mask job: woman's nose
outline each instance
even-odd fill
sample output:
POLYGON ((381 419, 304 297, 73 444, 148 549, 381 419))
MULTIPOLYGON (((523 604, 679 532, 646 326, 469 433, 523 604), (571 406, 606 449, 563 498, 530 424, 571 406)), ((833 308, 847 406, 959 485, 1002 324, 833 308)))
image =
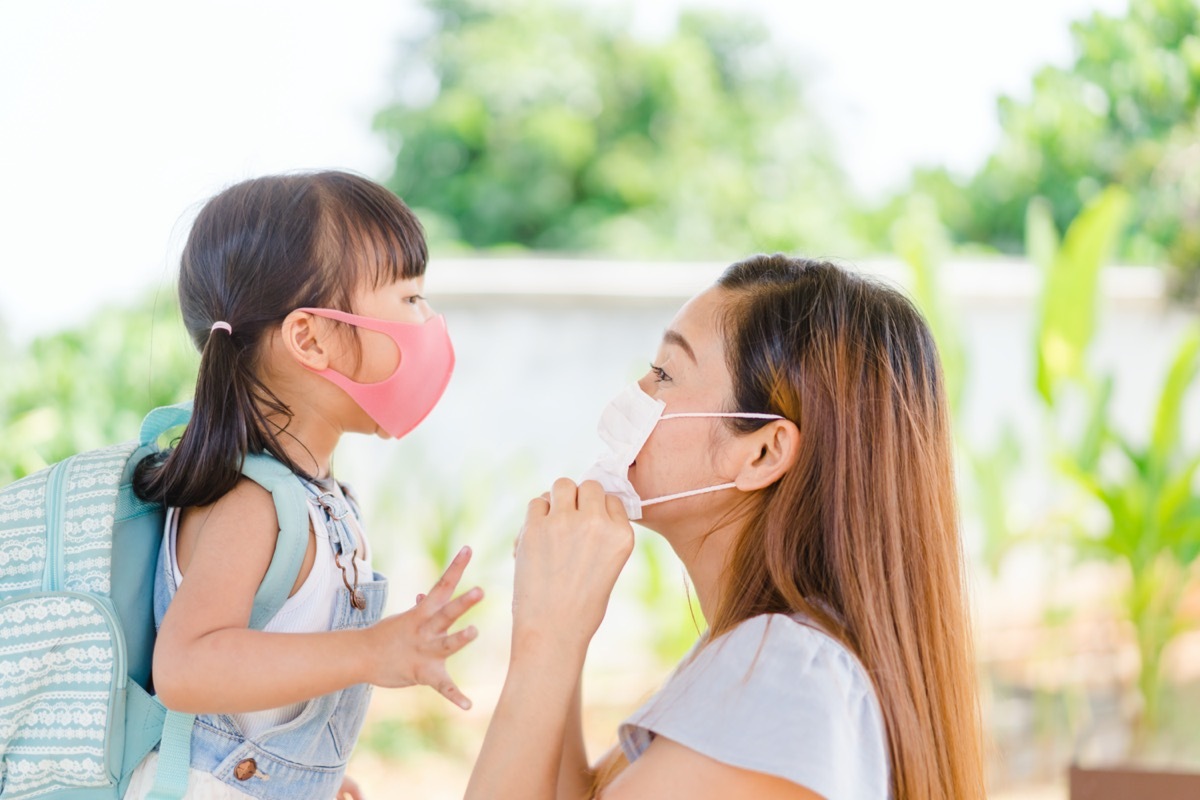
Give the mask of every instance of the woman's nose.
POLYGON ((655 382, 652 373, 648 373, 638 380, 638 384, 642 391, 648 394, 652 394, 654 390, 653 388, 655 382))

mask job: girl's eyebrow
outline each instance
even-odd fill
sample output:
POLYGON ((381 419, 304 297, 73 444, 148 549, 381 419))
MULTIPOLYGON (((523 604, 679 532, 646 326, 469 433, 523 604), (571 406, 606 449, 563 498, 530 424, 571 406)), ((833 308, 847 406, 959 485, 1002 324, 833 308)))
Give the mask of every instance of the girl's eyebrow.
POLYGON ((686 339, 677 331, 668 328, 664 331, 663 338, 664 343, 678 346, 686 353, 693 362, 698 364, 696 357, 692 348, 686 339))

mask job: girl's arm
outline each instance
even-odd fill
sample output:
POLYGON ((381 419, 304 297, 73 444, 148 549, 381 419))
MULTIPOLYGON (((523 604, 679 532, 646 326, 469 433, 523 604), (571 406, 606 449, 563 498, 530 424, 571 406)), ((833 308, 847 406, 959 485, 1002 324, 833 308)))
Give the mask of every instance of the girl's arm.
POLYGON ((237 713, 285 706, 363 682, 392 687, 427 683, 464 709, 470 705, 446 672, 444 660, 470 642, 477 634, 472 626, 451 635, 447 629, 483 596, 478 588, 450 599, 470 557, 467 549, 460 553, 427 597, 407 612, 385 618, 370 628, 307 634, 269 633, 247 629, 255 595, 271 561, 279 527, 270 493, 248 480, 244 480, 212 506, 192 511, 203 520, 190 550, 186 575, 165 614, 154 651, 153 676, 157 693, 168 708, 193 713, 237 713))
POLYGON ((570 793, 584 787, 573 778, 587 775, 578 720, 571 721, 577 686, 590 640, 602 620, 612 588, 633 547, 633 532, 620 501, 604 494, 598 483, 588 481, 579 487, 565 478, 555 483, 549 498, 532 500, 518 545, 513 607, 513 638, 508 675, 465 795, 469 800, 488 799, 554 800, 561 789, 570 793))

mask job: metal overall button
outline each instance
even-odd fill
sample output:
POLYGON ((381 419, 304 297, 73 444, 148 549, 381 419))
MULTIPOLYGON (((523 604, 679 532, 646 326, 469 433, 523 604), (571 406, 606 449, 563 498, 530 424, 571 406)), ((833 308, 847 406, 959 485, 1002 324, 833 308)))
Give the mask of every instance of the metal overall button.
POLYGON ((255 759, 248 758, 238 762, 234 769, 234 777, 239 781, 246 781, 255 776, 265 779, 267 778, 267 774, 259 772, 255 759))

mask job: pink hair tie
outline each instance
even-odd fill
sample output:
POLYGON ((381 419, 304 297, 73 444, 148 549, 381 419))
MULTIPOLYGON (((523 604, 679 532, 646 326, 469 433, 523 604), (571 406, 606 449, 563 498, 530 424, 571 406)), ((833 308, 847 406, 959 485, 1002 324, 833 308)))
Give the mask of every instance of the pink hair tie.
POLYGON ((213 323, 210 329, 210 333, 219 330, 224 330, 227 334, 232 334, 232 329, 229 323, 222 321, 218 321, 213 323))

